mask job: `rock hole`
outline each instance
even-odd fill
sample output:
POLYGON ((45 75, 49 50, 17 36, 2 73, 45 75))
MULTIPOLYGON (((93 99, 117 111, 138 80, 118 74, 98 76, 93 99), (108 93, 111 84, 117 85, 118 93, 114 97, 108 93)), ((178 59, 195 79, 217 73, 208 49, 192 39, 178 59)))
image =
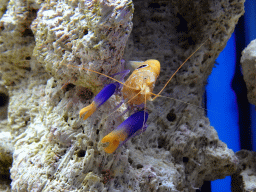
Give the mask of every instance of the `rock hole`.
POLYGON ((91 141, 89 141, 88 144, 88 146, 93 146, 93 142, 91 141))
POLYGON ((34 35, 31 29, 27 28, 21 33, 22 37, 26 37, 31 36, 29 37, 34 37, 34 35))
POLYGON ((85 150, 81 150, 81 149, 77 152, 77 156, 80 157, 84 157, 86 153, 86 151, 85 150))
POLYGON ((183 157, 183 163, 187 163, 189 160, 189 158, 187 157, 183 157))
POLYGON ((200 175, 204 175, 205 174, 205 170, 203 170, 198 173, 200 175))
POLYGON ((10 174, 0 174, 0 177, 1 183, 7 183, 5 184, 10 185, 12 180, 11 181, 10 174))
POLYGON ((69 84, 63 86, 64 91, 67 92, 74 88, 75 86, 75 85, 71 83, 67 83, 69 84))
POLYGON ((63 116, 65 122, 68 122, 68 116, 66 115, 63 116))
POLYGON ((133 162, 134 161, 130 158, 128 158, 128 161, 131 165, 133 162))
POLYGON ((193 39, 192 37, 188 37, 187 40, 189 45, 195 45, 196 43, 193 39))
POLYGON ((31 71, 31 67, 23 67, 25 70, 30 71, 31 71))
POLYGON ((193 83, 189 84, 190 89, 191 88, 195 87, 195 82, 191 82, 193 83))
POLYGON ((7 105, 9 100, 9 96, 4 93, 0 93, 0 107, 2 107, 7 105))
POLYGON ((148 6, 148 8, 160 8, 161 7, 159 3, 150 3, 148 6))
POLYGON ((1 26, 0 25, 0 30, 3 31, 5 29, 4 24, 3 22, 1 26))
POLYGON ((143 168, 143 165, 139 164, 137 164, 137 169, 139 169, 143 168))
POLYGON ((165 145, 165 139, 160 137, 159 139, 158 137, 158 148, 163 148, 165 145))
POLYGON ((176 29, 178 33, 181 32, 187 32, 188 30, 188 25, 187 27, 188 23, 183 17, 181 14, 177 13, 177 17, 180 21, 179 25, 176 27, 176 29))
POLYGON ((31 58, 32 57, 29 56, 25 57, 25 60, 31 60, 31 58))
POLYGON ((78 87, 77 88, 77 96, 80 98, 81 102, 87 102, 85 101, 90 100, 92 99, 94 95, 92 91, 87 88, 80 86, 78 87))
POLYGON ((172 109, 167 115, 166 117, 168 121, 172 122, 176 120, 176 114, 174 113, 174 109, 172 109))
POLYGON ((75 62, 79 64, 77 65, 81 65, 82 63, 80 58, 79 57, 75 57, 75 62))
POLYGON ((88 33, 88 29, 84 29, 83 32, 84 35, 87 35, 88 33))
POLYGON ((25 121, 25 125, 28 125, 30 121, 30 117, 29 119, 25 121))
POLYGON ((157 16, 153 17, 150 19, 152 22, 163 22, 164 20, 164 18, 157 16))

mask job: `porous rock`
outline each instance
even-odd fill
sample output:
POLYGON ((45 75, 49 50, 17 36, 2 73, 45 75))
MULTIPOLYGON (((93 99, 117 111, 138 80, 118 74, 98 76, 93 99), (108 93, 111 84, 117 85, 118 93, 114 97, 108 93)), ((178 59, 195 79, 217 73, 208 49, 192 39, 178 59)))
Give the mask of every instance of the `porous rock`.
POLYGON ((31 70, 30 61, 33 50, 35 45, 34 36, 30 26, 32 21, 35 19, 38 8, 39 5, 35 2, 31 1, 19 0, 20 1, 11 0, 6 7, 7 9, 1 18, 0 23, 0 65, 2 74, 2 78, 5 82, 5 85, 13 85, 18 84, 20 80, 26 76, 27 72, 31 70))
POLYGON ((94 91, 99 91, 99 85, 101 85, 101 81, 95 73, 89 73, 85 69, 95 70, 105 74, 111 74, 116 73, 121 70, 119 63, 120 63, 126 43, 132 28, 132 18, 133 8, 132 1, 124 0, 126 1, 53 1, 43 4, 39 11, 36 19, 34 20, 32 28, 36 38, 36 45, 34 50, 34 54, 42 65, 57 79, 68 79, 77 85, 81 85, 89 88, 94 91))
POLYGON ((13 157, 12 159, 13 151, 14 151, 12 141, 12 137, 9 131, 8 130, 4 131, 2 125, 7 122, 3 120, 1 120, 5 122, 3 124, 3 122, 0 123, 1 127, 0 134, 0 191, 7 192, 11 191, 10 182, 11 184, 10 173, 10 169, 12 165, 12 163, 13 157))
POLYGON ((0 3, 0 19, 5 12, 7 10, 8 0, 1 0, 0 3))
POLYGON ((232 175, 232 191, 235 192, 255 192, 256 190, 256 152, 244 150, 240 150, 242 151, 236 152, 236 156, 238 157, 239 161, 239 165, 237 170, 235 174, 232 175))
POLYGON ((243 13, 243 0, 227 1, 189 1, 185 2, 177 1, 122 0, 112 1, 69 0, 37 2, 20 0, 9 4, 6 12, 1 19, 1 54, 6 58, 0 61, 3 77, 9 93, 8 120, 15 147, 13 154, 13 164, 11 169, 12 191, 165 191, 192 191, 201 186, 204 180, 213 180, 222 178, 235 172, 239 161, 233 152, 222 142, 201 109, 176 100, 159 98, 146 106, 149 113, 148 127, 145 132, 133 138, 112 154, 106 154, 100 140, 128 116, 117 116, 127 109, 125 104, 110 118, 108 116, 121 100, 119 95, 112 96, 92 117, 85 121, 78 118, 79 110, 90 103, 93 95, 108 81, 104 78, 86 70, 90 69, 111 75, 122 69, 120 59, 135 60, 158 59, 162 65, 161 73, 154 92, 159 91, 179 65, 203 43, 207 41, 180 70, 162 94, 196 105, 201 105, 206 80, 220 51, 224 48, 239 18, 243 13), (28 33, 24 36, 19 29, 23 20, 28 33), (37 12, 32 18, 27 16, 31 7, 37 12), (18 19, 14 13, 16 9, 21 10, 18 19), (125 45, 127 49, 123 55, 125 45), (14 65, 14 61, 19 63, 14 65))
POLYGON ((249 45, 243 50, 241 60, 242 69, 244 80, 246 83, 247 91, 247 95, 248 99, 251 104, 256 105, 256 64, 256 40, 252 40, 249 45))

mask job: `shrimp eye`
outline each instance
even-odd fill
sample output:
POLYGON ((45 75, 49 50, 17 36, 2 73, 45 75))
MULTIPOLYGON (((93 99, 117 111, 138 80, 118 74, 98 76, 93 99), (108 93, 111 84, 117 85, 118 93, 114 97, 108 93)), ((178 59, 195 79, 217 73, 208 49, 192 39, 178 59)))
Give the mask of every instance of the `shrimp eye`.
POLYGON ((137 68, 135 69, 137 70, 141 68, 147 67, 149 65, 142 65, 137 68))

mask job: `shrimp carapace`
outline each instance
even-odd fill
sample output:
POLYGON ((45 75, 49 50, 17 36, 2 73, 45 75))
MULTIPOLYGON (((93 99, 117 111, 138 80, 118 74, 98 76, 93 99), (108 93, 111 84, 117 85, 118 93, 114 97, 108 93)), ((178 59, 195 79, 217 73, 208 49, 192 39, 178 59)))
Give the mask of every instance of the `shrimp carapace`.
POLYGON ((122 87, 123 98, 129 100, 129 104, 139 105, 146 102, 144 101, 147 100, 151 100, 152 91, 153 91, 155 84, 156 80, 160 73, 160 62, 157 60, 149 59, 151 60, 147 60, 144 62, 139 62, 140 66, 136 69, 133 72, 129 77, 124 84, 123 89, 122 87))

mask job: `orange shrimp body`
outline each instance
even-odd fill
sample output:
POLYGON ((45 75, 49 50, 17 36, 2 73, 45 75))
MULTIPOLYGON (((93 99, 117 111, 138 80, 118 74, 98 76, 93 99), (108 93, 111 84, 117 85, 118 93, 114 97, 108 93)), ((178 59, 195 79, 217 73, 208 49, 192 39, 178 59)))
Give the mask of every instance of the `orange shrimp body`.
POLYGON ((156 80, 160 73, 160 62, 157 60, 149 59, 151 60, 145 60, 147 61, 138 63, 141 65, 137 68, 133 72, 126 81, 122 89, 123 98, 128 100, 129 102, 128 103, 130 104, 139 105, 143 103, 148 100, 151 100, 152 91, 153 91, 155 84, 156 80))

